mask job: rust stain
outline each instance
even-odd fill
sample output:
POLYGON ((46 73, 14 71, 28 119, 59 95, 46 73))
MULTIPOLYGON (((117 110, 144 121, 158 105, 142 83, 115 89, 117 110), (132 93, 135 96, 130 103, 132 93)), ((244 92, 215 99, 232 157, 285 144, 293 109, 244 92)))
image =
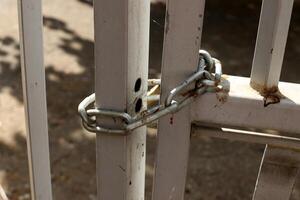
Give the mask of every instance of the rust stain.
POLYGON ((219 102, 224 103, 227 101, 229 94, 230 88, 230 84, 228 80, 227 81, 228 76, 224 75, 222 75, 222 77, 220 81, 221 82, 216 84, 218 84, 216 92, 216 96, 219 102))
POLYGON ((268 87, 258 84, 254 82, 250 82, 250 86, 254 89, 259 92, 260 95, 264 97, 264 107, 266 107, 272 104, 276 104, 281 102, 279 101, 284 98, 285 98, 284 95, 281 94, 277 86, 268 87))
POLYGON ((223 91, 219 92, 218 93, 217 91, 216 96, 219 102, 224 103, 227 101, 228 97, 228 93, 227 93, 223 91))

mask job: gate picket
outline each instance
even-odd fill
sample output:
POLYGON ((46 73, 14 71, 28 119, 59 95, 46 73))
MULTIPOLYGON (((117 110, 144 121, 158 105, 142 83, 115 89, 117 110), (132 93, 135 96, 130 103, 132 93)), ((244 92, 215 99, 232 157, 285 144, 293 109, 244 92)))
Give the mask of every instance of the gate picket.
MULTIPOLYGON (((255 89, 276 92, 276 88, 278 87, 284 55, 293 5, 294 0, 264 0, 262 6, 260 21, 251 75, 251 84, 255 89)), ((299 153, 290 154, 289 150, 274 148, 270 146, 266 145, 265 151, 262 160, 260 170, 257 181, 253 197, 253 200, 262 200, 267 199, 278 200, 289 199, 291 194, 298 170, 298 166, 289 166, 287 162, 282 162, 282 159, 292 162, 300 156, 299 153)), ((268 93, 265 97, 265 101, 269 101, 268 93)))
POLYGON ((42 0, 18 0, 19 14, 19 25, 20 29, 21 51, 22 77, 23 90, 25 110, 28 154, 30 175, 31 191, 31 198, 34 200, 51 200, 52 196, 49 153, 48 133, 47 114, 46 99, 45 78, 45 70, 43 60, 43 45, 42 22, 42 0))
MULTIPOLYGON (((195 71, 199 57, 198 53, 200 46, 205 0, 196 0, 176 1, 168 0, 167 5, 165 32, 162 67, 162 81, 161 100, 165 99, 171 89, 180 83, 193 72, 195 71)), ((154 183, 152 198, 154 200, 170 199, 175 200, 182 200, 184 196, 186 176, 189 155, 190 135, 191 128, 190 111, 188 107, 175 114, 166 116, 159 120, 158 131, 158 143, 156 157, 156 161, 154 183)))

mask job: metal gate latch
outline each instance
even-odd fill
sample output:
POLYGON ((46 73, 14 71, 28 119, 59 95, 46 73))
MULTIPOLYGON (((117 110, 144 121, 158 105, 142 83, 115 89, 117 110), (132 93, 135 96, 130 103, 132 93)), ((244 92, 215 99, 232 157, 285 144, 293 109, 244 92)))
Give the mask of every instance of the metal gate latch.
MULTIPOLYGON (((86 109, 89 107, 94 105, 95 99, 95 93, 85 98, 78 106, 78 111, 82 120, 83 127, 90 132, 101 133, 119 134, 122 135, 130 133, 133 130, 137 128, 148 124, 168 114, 177 112, 181 109, 195 100, 199 96, 207 92, 215 92, 221 89, 219 84, 221 80, 222 68, 220 61, 214 58, 206 51, 200 49, 199 54, 199 60, 196 72, 195 72, 178 86, 171 90, 165 101, 144 111, 140 115, 133 117, 125 112, 121 112, 96 108, 86 109), (122 122, 121 128, 114 129, 98 125, 95 117, 102 117, 120 119, 122 122)), ((156 82, 159 84, 160 80, 156 82)))

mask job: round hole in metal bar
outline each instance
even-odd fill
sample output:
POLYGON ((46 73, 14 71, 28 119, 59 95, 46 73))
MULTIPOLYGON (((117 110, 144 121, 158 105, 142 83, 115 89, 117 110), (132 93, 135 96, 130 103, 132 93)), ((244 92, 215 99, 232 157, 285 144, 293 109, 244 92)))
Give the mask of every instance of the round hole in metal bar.
POLYGON ((138 78, 135 83, 134 90, 136 92, 138 92, 140 90, 142 81, 141 82, 141 78, 138 78))
POLYGON ((141 98, 139 98, 136 103, 135 106, 135 112, 137 113, 141 110, 142 106, 143 103, 141 98))

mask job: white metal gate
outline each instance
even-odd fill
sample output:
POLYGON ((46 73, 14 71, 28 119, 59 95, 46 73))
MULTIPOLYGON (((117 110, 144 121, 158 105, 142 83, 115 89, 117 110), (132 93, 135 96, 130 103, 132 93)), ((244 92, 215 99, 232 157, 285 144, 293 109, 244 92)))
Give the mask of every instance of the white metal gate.
MULTIPOLYGON (((293 4, 293 0, 263 0, 259 28, 253 62, 251 77, 247 78, 231 76, 223 76, 223 84, 227 84, 229 91, 220 90, 215 93, 207 93, 198 98, 195 102, 176 113, 162 117, 158 124, 158 141, 152 200, 183 200, 189 151, 191 127, 198 133, 210 136, 267 144, 263 158, 253 198, 257 200, 269 199, 276 200, 289 199, 298 172, 300 156, 299 154, 300 142, 299 138, 282 135, 282 133, 300 134, 300 97, 297 93, 300 89, 300 85, 279 81, 293 4), (275 130, 278 134, 268 134, 265 130, 275 130), (264 133, 249 132, 249 128, 263 132, 264 133)), ((95 88, 96 108, 124 112, 134 118, 147 108, 147 89, 150 1, 132 0, 94 0, 95 22, 95 51, 96 79, 95 88)), ((19 0, 20 29, 22 42, 22 68, 26 113, 31 180, 32 199, 52 200, 47 125, 46 97, 42 45, 42 25, 41 0, 19 0)), ((97 187, 99 200, 137 200, 144 199, 146 128, 143 126, 127 134, 119 135, 108 133, 97 134, 97 187)), ((194 72, 198 64, 205 0, 190 0, 182 1, 168 0, 167 5, 161 86, 161 100, 165 99, 171 90, 194 72)), ((112 121, 98 117, 98 123, 110 128, 121 128, 120 120, 112 121)))

